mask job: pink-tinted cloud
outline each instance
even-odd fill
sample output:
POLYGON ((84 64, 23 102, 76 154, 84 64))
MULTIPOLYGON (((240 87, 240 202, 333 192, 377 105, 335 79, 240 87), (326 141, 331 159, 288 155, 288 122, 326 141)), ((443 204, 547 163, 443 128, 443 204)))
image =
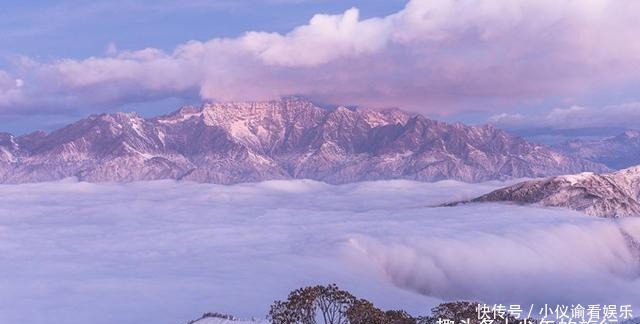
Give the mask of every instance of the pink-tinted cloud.
POLYGON ((8 86, 0 83, 0 107, 76 105, 117 105, 133 102, 199 94, 204 100, 263 100, 291 94, 302 94, 324 102, 347 103, 375 106, 400 106, 432 114, 454 113, 465 109, 486 110, 554 97, 577 97, 596 91, 601 87, 637 81, 640 70, 640 43, 635 41, 640 22, 635 18, 640 11, 640 3, 629 0, 568 0, 564 1, 532 0, 499 2, 486 0, 461 1, 443 0, 410 0, 403 10, 389 16, 362 19, 355 7, 337 15, 317 14, 306 24, 286 33, 248 32, 236 38, 218 38, 203 42, 192 41, 179 45, 170 53, 151 48, 134 51, 119 51, 115 45, 110 45, 107 55, 80 60, 62 59, 52 62, 38 62, 28 59, 17 67, 14 73, 0 78, 25 80, 19 90, 30 99, 19 102, 5 99, 8 86))
POLYGON ((353 8, 340 15, 315 15, 310 21, 308 25, 298 27, 285 36, 277 33, 249 32, 240 39, 241 46, 248 50, 265 64, 269 65, 291 67, 303 67, 316 66, 328 63, 337 59, 353 57, 374 53, 382 49, 388 41, 391 28, 389 19, 375 19, 359 20, 359 9, 353 8))

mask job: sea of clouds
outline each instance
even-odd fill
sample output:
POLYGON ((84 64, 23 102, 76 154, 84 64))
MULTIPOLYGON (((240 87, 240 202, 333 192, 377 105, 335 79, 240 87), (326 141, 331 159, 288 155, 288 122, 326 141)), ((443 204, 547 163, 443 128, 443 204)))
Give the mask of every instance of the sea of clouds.
POLYGON ((312 181, 276 181, 228 186, 168 181, 159 181, 124 184, 94 184, 67 180, 59 182, 0 186, 0 322, 28 324, 60 323, 71 324, 181 324, 207 311, 230 313, 242 317, 264 317, 272 300, 284 298, 290 290, 304 285, 334 283, 384 308, 403 308, 414 314, 424 314, 441 300, 472 299, 489 303, 554 304, 632 304, 640 313, 640 256, 637 243, 640 239, 640 219, 601 220, 568 210, 498 204, 474 204, 455 207, 431 207, 439 203, 473 197, 505 185, 498 182, 468 184, 450 181, 427 183, 404 181, 380 181, 335 186, 312 181))

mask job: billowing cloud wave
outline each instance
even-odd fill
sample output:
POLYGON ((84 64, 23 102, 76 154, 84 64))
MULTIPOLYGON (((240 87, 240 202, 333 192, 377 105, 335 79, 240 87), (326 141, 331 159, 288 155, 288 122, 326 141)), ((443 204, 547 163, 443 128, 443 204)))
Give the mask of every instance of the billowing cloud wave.
POLYGON ((486 0, 462 1, 436 0, 410 0, 402 11, 383 17, 361 18, 358 9, 352 8, 341 14, 317 14, 305 25, 297 27, 285 34, 252 31, 235 38, 218 38, 205 41, 192 41, 179 45, 171 53, 151 48, 121 52, 113 45, 106 56, 81 59, 60 59, 49 63, 24 57, 17 62, 14 71, 2 73, 0 84, 0 106, 4 111, 84 106, 108 106, 173 97, 199 96, 207 100, 233 100, 272 99, 281 95, 300 94, 326 102, 350 103, 377 106, 399 105, 429 113, 451 113, 470 106, 477 110, 490 109, 498 104, 538 101, 553 96, 579 96, 606 85, 637 81, 640 46, 635 40, 640 23, 636 18, 640 5, 633 1, 589 0, 495 2, 486 0))
POLYGON ((63 182, 0 186, 0 315, 0 323, 75 323, 170 324, 181 323, 206 311, 228 312, 244 317, 266 315, 269 303, 301 285, 333 282, 385 308, 404 308, 415 314, 423 314, 438 301, 463 298, 502 303, 543 304, 564 303, 637 304, 640 296, 640 262, 637 248, 628 243, 640 239, 640 219, 629 219, 617 222, 591 217, 565 210, 491 204, 438 208, 427 207, 438 203, 471 197, 497 188, 502 183, 465 184, 456 182, 422 183, 403 181, 383 181, 334 186, 311 181, 276 181, 228 186, 165 181, 118 184, 63 182))

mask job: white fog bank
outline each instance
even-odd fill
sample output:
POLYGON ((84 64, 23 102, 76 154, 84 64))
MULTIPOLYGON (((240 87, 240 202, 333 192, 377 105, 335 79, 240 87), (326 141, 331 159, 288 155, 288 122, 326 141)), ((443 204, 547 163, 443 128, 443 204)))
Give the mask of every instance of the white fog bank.
POLYGON ((618 222, 591 217, 567 210, 495 204, 479 204, 438 208, 428 207, 439 203, 472 197, 500 187, 505 183, 468 184, 450 181, 427 183, 403 181, 383 181, 334 186, 316 182, 296 180, 227 186, 166 181, 119 184, 94 184, 69 181, 49 183, 0 186, 0 323, 43 324, 182 324, 208 311, 230 313, 240 317, 264 317, 272 300, 284 298, 289 291, 302 285, 335 283, 361 297, 369 299, 382 308, 403 308, 414 314, 424 314, 441 300, 474 299, 489 303, 564 304, 581 303, 632 304, 640 313, 640 219, 626 219, 618 222))

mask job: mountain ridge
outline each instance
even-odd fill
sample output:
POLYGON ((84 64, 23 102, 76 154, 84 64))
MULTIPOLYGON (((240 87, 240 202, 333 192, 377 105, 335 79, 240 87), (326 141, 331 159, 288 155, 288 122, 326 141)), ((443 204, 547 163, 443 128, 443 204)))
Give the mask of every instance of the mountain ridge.
POLYGON ((37 132, 17 137, 6 133, 0 134, 0 183, 15 183, 46 181, 75 176, 81 180, 94 182, 172 179, 228 184, 276 179, 308 178, 335 184, 367 180, 400 179, 431 181, 450 179, 470 182, 525 177, 536 177, 573 172, 608 170, 603 165, 567 156, 544 146, 528 142, 489 125, 469 126, 459 123, 449 124, 397 109, 376 110, 363 108, 350 109, 341 106, 334 109, 324 109, 298 97, 264 102, 206 103, 200 108, 185 106, 170 114, 145 119, 135 113, 120 113, 92 115, 49 133, 37 132))
POLYGON ((609 218, 616 218, 634 216, 640 216, 640 165, 614 172, 601 174, 591 172, 569 175, 563 175, 541 179, 531 180, 522 182, 496 190, 476 198, 467 201, 445 204, 449 206, 464 203, 499 202, 509 202, 527 205, 534 204, 549 207, 562 207, 582 212, 588 215, 609 218))

